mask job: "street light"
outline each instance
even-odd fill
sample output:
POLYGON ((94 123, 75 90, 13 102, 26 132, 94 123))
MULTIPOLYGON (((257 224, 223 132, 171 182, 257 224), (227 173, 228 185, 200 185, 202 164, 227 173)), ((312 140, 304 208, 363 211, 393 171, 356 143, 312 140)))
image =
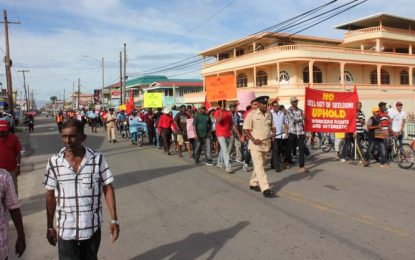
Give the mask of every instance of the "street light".
MULTIPOLYGON (((101 60, 102 76, 102 94, 101 92, 102 98, 101 103, 104 104, 104 92, 105 82, 104 65, 104 57, 102 57, 101 60)), ((88 55, 84 54, 83 57, 85 58, 89 58, 99 62, 99 59, 92 57, 88 55)))

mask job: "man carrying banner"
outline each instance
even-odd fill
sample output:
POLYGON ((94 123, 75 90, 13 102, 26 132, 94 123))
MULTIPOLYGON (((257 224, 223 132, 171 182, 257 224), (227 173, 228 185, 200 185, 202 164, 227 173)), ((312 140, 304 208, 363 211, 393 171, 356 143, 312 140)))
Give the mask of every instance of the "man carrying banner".
POLYGON ((295 148, 294 146, 297 142, 299 153, 299 173, 308 173, 309 171, 305 166, 304 149, 305 143, 304 120, 304 115, 303 111, 298 106, 298 100, 295 96, 290 99, 291 107, 287 111, 288 126, 289 138, 289 145, 291 149, 295 148))
POLYGON ((267 106, 269 98, 268 96, 261 96, 256 99, 258 103, 258 109, 249 113, 244 122, 243 130, 244 130, 249 140, 249 149, 251 153, 254 167, 250 181, 250 189, 258 192, 262 191, 264 197, 269 198, 275 197, 275 192, 270 189, 266 173, 265 174, 264 165, 266 158, 271 146, 271 140, 275 134, 275 125, 271 113, 267 112, 267 106), (272 131, 273 135, 269 136, 272 131))

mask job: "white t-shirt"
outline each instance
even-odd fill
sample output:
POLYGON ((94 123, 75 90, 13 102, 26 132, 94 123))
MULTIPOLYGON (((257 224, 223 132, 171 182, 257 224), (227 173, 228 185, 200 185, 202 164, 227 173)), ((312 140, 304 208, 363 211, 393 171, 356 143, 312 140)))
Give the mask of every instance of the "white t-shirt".
POLYGON ((392 131, 395 132, 399 132, 401 129, 403 121, 404 120, 406 119, 406 114, 402 109, 401 112, 399 112, 395 109, 391 109, 388 114, 392 122, 392 131))

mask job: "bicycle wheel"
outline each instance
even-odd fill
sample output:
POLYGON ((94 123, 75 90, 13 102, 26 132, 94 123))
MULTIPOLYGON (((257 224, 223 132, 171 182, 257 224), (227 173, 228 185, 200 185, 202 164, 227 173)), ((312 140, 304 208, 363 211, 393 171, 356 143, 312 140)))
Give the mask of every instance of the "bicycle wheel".
POLYGON ((141 135, 139 135, 137 139, 138 146, 140 146, 140 148, 143 144, 143 136, 141 135))
POLYGON ((333 145, 332 144, 329 136, 324 136, 322 140, 321 141, 321 147, 322 151, 327 153, 331 151, 333 145))
POLYGON ((407 145, 406 143, 401 146, 400 153, 400 161, 398 162, 398 166, 403 169, 408 169, 412 167, 415 161, 415 152, 412 147, 408 144, 407 145))
POLYGON ((397 146, 393 145, 391 150, 390 151, 389 156, 392 162, 393 161, 395 163, 399 163, 401 160, 401 154, 398 150, 397 146))

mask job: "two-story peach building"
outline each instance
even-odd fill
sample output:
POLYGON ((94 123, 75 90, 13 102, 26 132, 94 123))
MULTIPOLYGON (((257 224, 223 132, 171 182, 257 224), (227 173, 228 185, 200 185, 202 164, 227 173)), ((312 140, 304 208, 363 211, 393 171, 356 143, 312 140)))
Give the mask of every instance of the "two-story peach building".
MULTIPOLYGON (((268 95, 279 98, 283 104, 288 104, 290 96, 297 96, 301 102, 304 98, 304 89, 308 84, 311 88, 350 91, 356 86, 365 111, 369 112, 371 107, 381 100, 393 105, 398 100, 403 101, 405 110, 414 111, 415 75, 415 20, 387 14, 382 13, 344 23, 334 28, 346 30, 343 40, 331 39, 300 35, 290 35, 282 33, 266 32, 250 36, 209 49, 199 53, 203 58, 210 60, 202 65, 201 73, 203 78, 210 76, 222 75, 231 73, 235 75, 238 91, 244 91, 255 92, 255 96, 268 95)), ((185 95, 186 102, 199 101, 201 93, 185 95)))

